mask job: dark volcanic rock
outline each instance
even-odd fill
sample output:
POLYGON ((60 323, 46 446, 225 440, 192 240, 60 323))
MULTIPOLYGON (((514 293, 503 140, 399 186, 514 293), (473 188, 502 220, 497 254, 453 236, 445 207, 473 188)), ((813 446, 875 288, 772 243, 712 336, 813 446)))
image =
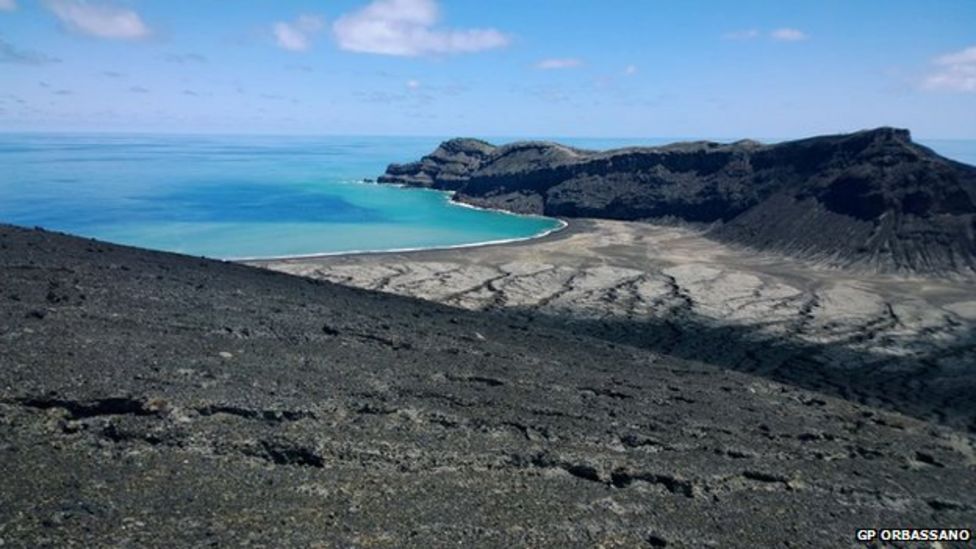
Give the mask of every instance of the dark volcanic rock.
POLYGON ((386 174, 378 178, 378 182, 402 184, 413 186, 430 187, 447 190, 455 190, 466 181, 467 174, 479 168, 482 162, 496 147, 482 141, 473 139, 453 139, 443 143, 431 154, 416 162, 400 165, 395 164, 388 167, 386 174))
POLYGON ((37 231, 0 227, 0 295, 0 540, 12 547, 115 546, 390 546, 649 546, 688 547, 849 546, 856 528, 889 526, 942 527, 971 525, 976 501, 973 440, 960 432, 747 375, 521 322, 514 315, 477 313, 225 263, 122 247, 37 231), (68 299, 48 300, 51 288, 68 299))
POLYGON ((850 546, 856 528, 889 526, 942 527, 969 525, 976 506, 973 443, 967 434, 743 374, 525 323, 504 314, 473 313, 417 300, 363 291, 238 265, 110 245, 37 231, 0 227, 0 295, 11 296, 0 308, 0 533, 5 547, 121 546, 432 547, 448 546, 850 546), (51 288, 70 299, 47 300, 51 288), (43 321, 28 315, 43 310, 43 321))
POLYGON ((976 271, 976 168, 944 158, 912 141, 907 130, 884 128, 845 135, 819 137, 771 145, 742 140, 731 144, 696 142, 649 148, 636 147, 602 152, 586 151, 546 142, 517 143, 496 148, 476 140, 450 140, 418 163, 390 166, 380 182, 426 186, 457 191, 456 199, 474 205, 556 216, 604 218, 626 220, 669 220, 716 225, 710 233, 715 238, 760 249, 824 260, 832 264, 861 266, 884 271, 927 272, 976 271))

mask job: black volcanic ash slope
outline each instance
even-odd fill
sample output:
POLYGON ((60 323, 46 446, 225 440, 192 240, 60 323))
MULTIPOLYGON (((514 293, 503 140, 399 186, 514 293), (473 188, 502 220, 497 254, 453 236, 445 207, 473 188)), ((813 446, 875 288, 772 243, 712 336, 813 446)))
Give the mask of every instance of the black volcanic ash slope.
POLYGON ((882 128, 845 135, 825 136, 770 145, 747 141, 724 144, 705 142, 680 143, 661 147, 638 147, 598 152, 581 150, 546 142, 525 142, 496 147, 478 140, 456 139, 443 143, 434 153, 413 164, 391 165, 379 181, 458 191, 455 199, 472 204, 555 216, 604 218, 626 220, 672 220, 719 225, 709 233, 715 238, 756 248, 825 260, 833 264, 862 266, 884 271, 923 272, 976 272, 976 168, 947 159, 912 141, 907 130, 882 128))
POLYGON ((920 527, 971 526, 976 503, 972 438, 957 431, 742 374, 537 326, 513 316, 472 313, 421 301, 346 288, 248 267, 0 226, 0 535, 5 547, 121 546, 436 547, 451 545, 489 547, 693 547, 850 546, 856 528, 901 525, 920 527))

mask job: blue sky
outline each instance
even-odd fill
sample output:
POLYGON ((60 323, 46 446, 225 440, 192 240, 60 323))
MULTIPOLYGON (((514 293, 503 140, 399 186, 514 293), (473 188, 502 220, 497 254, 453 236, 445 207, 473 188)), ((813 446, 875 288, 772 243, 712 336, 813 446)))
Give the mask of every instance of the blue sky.
POLYGON ((738 1, 637 1, 495 0, 491 2, 436 0, 262 0, 258 1, 144 0, 0 0, 0 131, 20 130, 405 135, 775 138, 848 131, 883 125, 907 127, 919 138, 976 138, 976 3, 972 0, 738 1))

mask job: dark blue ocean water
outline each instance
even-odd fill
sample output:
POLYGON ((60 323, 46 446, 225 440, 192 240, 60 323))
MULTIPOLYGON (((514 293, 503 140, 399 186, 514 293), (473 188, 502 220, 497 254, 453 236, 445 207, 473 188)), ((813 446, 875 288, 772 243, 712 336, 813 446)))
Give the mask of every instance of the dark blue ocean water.
MULTIPOLYGON (((388 163, 414 160, 436 148, 441 138, 354 137, 172 136, 81 134, 0 134, 0 222, 48 228, 125 244, 220 258, 267 257, 369 250, 440 247, 525 238, 558 228, 557 220, 477 210, 451 204, 446 193, 361 183, 382 173, 388 163)), ((925 143, 942 154, 976 165, 976 141, 930 141, 925 143)), ((596 149, 633 145, 655 145, 674 139, 563 139, 567 144, 596 149)))

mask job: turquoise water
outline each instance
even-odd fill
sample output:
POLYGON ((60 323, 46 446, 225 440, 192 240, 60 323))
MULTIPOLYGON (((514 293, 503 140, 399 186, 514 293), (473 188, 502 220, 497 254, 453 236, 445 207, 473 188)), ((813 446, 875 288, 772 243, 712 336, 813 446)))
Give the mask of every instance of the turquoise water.
MULTIPOLYGON (((453 246, 525 238, 549 232, 560 225, 556 220, 472 209, 451 204, 446 193, 361 183, 382 173, 388 163, 412 161, 433 150, 442 139, 434 137, 263 137, 41 134, 0 134, 0 222, 48 228, 130 245, 221 258, 252 258, 453 246)), ((976 140, 919 140, 944 155, 976 166, 976 140)), ((584 148, 601 149, 633 145, 657 145, 677 140, 672 138, 624 139, 555 139, 584 148)), ((490 141, 501 143, 515 139, 496 138, 490 141)))
POLYGON ((518 216, 451 205, 447 193, 359 182, 382 174, 387 163, 414 160, 436 148, 439 138, 131 136, 28 134, 0 136, 0 222, 40 227, 141 247, 222 258, 249 258, 372 250, 441 247, 530 237, 558 228, 560 223, 549 218, 518 216))

